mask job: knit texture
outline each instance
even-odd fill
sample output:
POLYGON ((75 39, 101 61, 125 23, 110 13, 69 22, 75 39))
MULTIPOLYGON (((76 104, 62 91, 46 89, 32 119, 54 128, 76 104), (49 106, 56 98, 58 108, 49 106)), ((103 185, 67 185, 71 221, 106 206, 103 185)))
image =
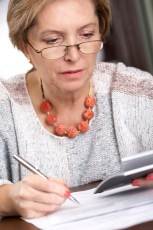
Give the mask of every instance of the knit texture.
POLYGON ((111 175, 119 172, 122 158, 143 151, 153 149, 153 77, 148 73, 139 70, 135 68, 127 67, 123 64, 99 63, 96 67, 93 76, 94 89, 96 97, 95 116, 90 123, 90 128, 88 132, 78 135, 75 139, 70 139, 66 137, 59 137, 50 133, 43 127, 33 108, 26 86, 25 74, 18 75, 8 80, 1 80, 0 83, 0 179, 0 184, 14 182, 16 182, 29 174, 28 170, 18 164, 13 158, 13 154, 18 154, 27 160, 49 177, 64 179, 68 186, 72 187, 98 180, 102 180, 111 175))

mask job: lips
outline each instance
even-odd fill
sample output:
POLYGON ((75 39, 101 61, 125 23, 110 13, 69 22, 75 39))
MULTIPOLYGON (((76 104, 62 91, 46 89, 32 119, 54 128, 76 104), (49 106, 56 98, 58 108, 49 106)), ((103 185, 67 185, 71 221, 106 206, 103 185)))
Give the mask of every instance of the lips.
POLYGON ((83 69, 80 69, 76 70, 68 70, 60 73, 63 74, 73 74, 78 73, 83 71, 83 69))
POLYGON ((67 79, 72 80, 77 79, 77 80, 83 77, 83 72, 84 74, 83 70, 84 71, 83 69, 77 69, 75 70, 67 70, 60 73, 61 76, 65 79, 67 79))

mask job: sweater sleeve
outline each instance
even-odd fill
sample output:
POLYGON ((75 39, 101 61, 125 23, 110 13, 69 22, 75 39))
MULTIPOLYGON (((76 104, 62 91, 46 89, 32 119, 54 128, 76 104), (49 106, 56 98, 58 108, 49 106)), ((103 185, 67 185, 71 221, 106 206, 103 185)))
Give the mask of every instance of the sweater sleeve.
POLYGON ((14 127, 13 118, 11 110, 11 101, 5 90, 1 84, 0 85, 0 184, 12 183, 13 182, 17 181, 19 178, 19 173, 18 165, 13 158, 13 154, 17 154, 17 143, 15 135, 15 131, 14 127))
POLYGON ((153 76, 148 73, 135 68, 127 67, 122 64, 118 64, 116 73, 113 80, 112 89, 112 99, 114 122, 119 150, 122 157, 128 156, 137 153, 153 149, 153 76))

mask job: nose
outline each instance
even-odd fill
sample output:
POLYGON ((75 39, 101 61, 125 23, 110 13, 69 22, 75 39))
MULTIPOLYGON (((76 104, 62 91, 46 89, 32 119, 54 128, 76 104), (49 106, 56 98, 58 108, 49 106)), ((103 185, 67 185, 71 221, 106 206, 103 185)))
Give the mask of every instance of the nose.
POLYGON ((76 45, 70 45, 72 46, 67 46, 67 47, 64 58, 66 62, 67 61, 75 62, 78 61, 80 58, 80 51, 78 46, 76 45))

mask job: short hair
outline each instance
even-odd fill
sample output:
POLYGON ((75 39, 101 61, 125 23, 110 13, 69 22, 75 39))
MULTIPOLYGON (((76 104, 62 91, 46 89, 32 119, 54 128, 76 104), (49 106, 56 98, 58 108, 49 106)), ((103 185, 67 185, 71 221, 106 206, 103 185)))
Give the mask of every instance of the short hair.
MULTIPOLYGON (((50 0, 10 0, 8 8, 7 19, 9 30, 9 35, 12 42, 14 46, 15 46, 19 49, 21 49, 21 42, 27 42, 27 35, 28 31, 34 24, 39 13, 45 6, 50 0)), ((95 10, 96 14, 97 15, 99 20, 100 32, 102 40, 105 38, 108 32, 110 27, 111 15, 110 3, 109 0, 92 0, 95 6, 95 10)))

